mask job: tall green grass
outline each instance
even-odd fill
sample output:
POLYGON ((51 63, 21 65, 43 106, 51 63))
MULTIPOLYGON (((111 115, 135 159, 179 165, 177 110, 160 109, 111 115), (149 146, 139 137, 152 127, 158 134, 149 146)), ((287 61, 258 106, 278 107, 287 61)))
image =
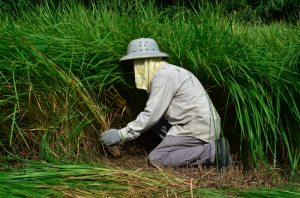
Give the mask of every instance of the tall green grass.
POLYGON ((0 105, 1 155, 40 160, 46 160, 52 163, 66 159, 78 162, 93 161, 109 151, 116 155, 121 151, 116 147, 112 150, 108 150, 101 145, 98 140, 99 133, 113 127, 121 127, 134 118, 146 103, 142 92, 132 88, 132 73, 119 69, 119 59, 126 54, 127 45, 131 40, 142 37, 154 38, 158 43, 162 51, 170 55, 169 62, 188 69, 197 76, 209 94, 222 119, 222 134, 230 139, 231 150, 252 165, 257 165, 262 162, 264 166, 288 164, 292 178, 297 173, 299 160, 300 86, 299 78, 300 28, 289 24, 275 23, 270 25, 258 24, 252 25, 229 16, 223 16, 220 8, 207 5, 204 9, 189 11, 178 8, 176 15, 170 14, 169 10, 159 11, 151 1, 146 5, 138 2, 121 6, 117 4, 108 7, 103 4, 93 4, 88 8, 72 1, 67 1, 55 9, 50 3, 33 10, 25 10, 15 15, 5 11, 0 14, 0 105))

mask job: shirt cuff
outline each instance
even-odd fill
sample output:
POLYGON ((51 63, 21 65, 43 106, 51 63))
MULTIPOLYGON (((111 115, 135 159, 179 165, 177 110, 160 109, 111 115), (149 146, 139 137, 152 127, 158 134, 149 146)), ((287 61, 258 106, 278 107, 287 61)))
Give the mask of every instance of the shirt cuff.
POLYGON ((119 132, 121 134, 119 134, 121 138, 121 139, 125 141, 130 139, 130 137, 127 132, 126 127, 125 127, 119 130, 119 132))

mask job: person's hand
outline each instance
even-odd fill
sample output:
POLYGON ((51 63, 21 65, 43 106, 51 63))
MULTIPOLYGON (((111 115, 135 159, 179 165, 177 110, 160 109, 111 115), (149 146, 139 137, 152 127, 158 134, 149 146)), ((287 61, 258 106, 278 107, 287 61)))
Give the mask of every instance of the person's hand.
POLYGON ((119 134, 119 130, 115 129, 111 129, 107 131, 102 133, 101 135, 100 133, 100 137, 99 139, 100 141, 108 146, 117 145, 121 146, 125 143, 124 142, 121 138, 119 134))

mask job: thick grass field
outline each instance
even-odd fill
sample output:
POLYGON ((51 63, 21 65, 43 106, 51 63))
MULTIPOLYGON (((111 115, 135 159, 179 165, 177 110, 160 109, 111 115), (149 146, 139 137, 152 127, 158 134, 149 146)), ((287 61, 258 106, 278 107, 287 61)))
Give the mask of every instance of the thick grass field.
MULTIPOLYGON (((202 8, 191 10, 179 6, 175 13, 173 8, 160 10, 150 2, 137 2, 133 4, 92 4, 88 8, 74 1, 67 1, 55 8, 50 2, 33 9, 25 9, 18 12, 0 11, 0 153, 1 159, 0 188, 2 192, 11 193, 15 196, 95 196, 122 197, 126 193, 131 196, 161 197, 150 190, 157 189, 162 196, 172 196, 196 196, 203 191, 208 196, 259 196, 258 191, 244 191, 238 194, 228 194, 226 190, 203 189, 196 185, 198 180, 183 179, 165 170, 147 170, 143 176, 143 171, 125 170, 101 163, 111 158, 122 159, 148 151, 139 152, 150 142, 149 138, 145 138, 150 131, 136 141, 130 142, 124 147, 105 148, 98 140, 99 134, 111 128, 121 128, 134 119, 144 107, 147 100, 147 94, 135 88, 133 74, 127 64, 119 64, 119 59, 126 54, 127 46, 131 40, 143 37, 155 39, 160 46, 160 50, 171 55, 167 62, 186 68, 197 76, 207 91, 221 117, 222 135, 227 137, 236 160, 248 170, 261 171, 272 178, 283 177, 291 180, 299 179, 300 117, 299 109, 300 101, 300 27, 296 24, 274 22, 268 25, 237 20, 233 15, 222 15, 220 8, 207 5, 202 8)), ((279 196, 281 192, 288 197, 299 193, 299 185, 283 187, 273 190, 263 189, 266 197, 279 196)))

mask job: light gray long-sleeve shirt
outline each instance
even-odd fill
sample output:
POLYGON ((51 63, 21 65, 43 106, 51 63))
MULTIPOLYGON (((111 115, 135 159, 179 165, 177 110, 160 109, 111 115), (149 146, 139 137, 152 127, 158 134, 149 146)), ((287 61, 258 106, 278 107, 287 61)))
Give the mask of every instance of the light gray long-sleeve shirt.
POLYGON ((208 95, 200 82, 192 73, 185 69, 177 66, 167 63, 162 65, 158 71, 154 76, 150 83, 150 95, 145 108, 144 111, 139 114, 135 120, 129 123, 126 127, 121 129, 120 132, 125 139, 131 140, 137 138, 142 133, 146 131, 156 124, 160 119, 163 116, 172 126, 167 134, 173 136, 190 136, 209 142, 220 137, 220 118, 208 95))

